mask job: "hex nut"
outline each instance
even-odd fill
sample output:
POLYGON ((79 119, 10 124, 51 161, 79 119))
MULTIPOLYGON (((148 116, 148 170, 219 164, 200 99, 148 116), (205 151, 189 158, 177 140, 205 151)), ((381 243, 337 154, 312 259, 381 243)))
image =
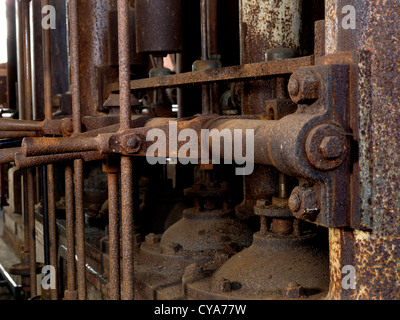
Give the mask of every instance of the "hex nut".
POLYGON ((325 137, 322 141, 320 146, 320 150, 323 155, 326 159, 335 159, 341 156, 345 146, 343 145, 343 141, 337 136, 328 136, 330 137, 325 137))
POLYGON ((315 102, 319 98, 321 82, 319 78, 309 69, 299 69, 296 73, 291 76, 288 86, 288 91, 291 98, 294 103, 299 104, 311 104, 315 102))

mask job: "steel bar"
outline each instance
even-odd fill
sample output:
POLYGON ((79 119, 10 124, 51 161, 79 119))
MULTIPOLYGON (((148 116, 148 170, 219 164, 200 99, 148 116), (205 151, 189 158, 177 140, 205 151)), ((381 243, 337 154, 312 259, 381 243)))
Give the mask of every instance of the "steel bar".
POLYGON ((109 265, 110 263, 109 271, 110 293, 109 295, 111 300, 120 300, 120 246, 119 223, 119 197, 117 168, 111 167, 107 165, 108 185, 109 220, 109 265))
MULTIPOLYGON (((283 60, 260 62, 235 66, 212 69, 193 72, 189 72, 173 75, 166 77, 157 77, 144 79, 134 80, 130 82, 130 88, 133 90, 147 89, 164 88, 194 85, 198 85, 210 83, 233 81, 241 81, 261 78, 265 77, 278 75, 291 74, 301 67, 314 65, 314 56, 307 56, 303 57, 283 60)), ((119 83, 112 83, 108 85, 108 91, 119 91, 119 83)))
POLYGON ((134 300, 134 237, 133 239, 134 225, 133 200, 133 171, 132 158, 123 156, 121 158, 121 201, 122 207, 121 209, 122 241, 122 296, 123 300, 134 300))
MULTIPOLYGON (((80 300, 87 300, 86 276, 85 263, 86 259, 85 254, 85 226, 83 206, 83 162, 80 158, 74 161, 75 212, 76 218, 76 225, 77 257, 78 257, 77 268, 78 298, 80 300)), ((79 24, 78 17, 78 0, 70 0, 70 33, 71 77, 72 107, 73 115, 72 114, 73 128, 73 133, 76 134, 81 133, 81 123, 82 117, 81 113, 80 92, 80 76, 79 69, 80 65, 79 54, 79 32, 78 28, 79 24)))
POLYGON ((37 295, 37 287, 36 281, 37 277, 36 268, 37 270, 36 260, 36 241, 35 222, 34 201, 35 203, 34 196, 34 178, 32 169, 28 169, 27 176, 27 187, 28 195, 27 193, 28 203, 28 215, 29 237, 29 258, 30 280, 30 291, 31 299, 37 295))
POLYGON ((51 290, 51 300, 58 300, 58 281, 57 274, 58 276, 58 271, 57 256, 58 258, 57 249, 57 235, 56 216, 55 193, 54 168, 54 164, 47 165, 47 169, 48 197, 48 203, 49 225, 49 229, 50 251, 50 263, 54 268, 56 272, 56 288, 51 290))
POLYGON ((0 152, 0 164, 6 164, 14 161, 15 159, 15 154, 20 152, 22 150, 19 148, 10 148, 8 149, 1 149, 0 152))
MULTIPOLYGON (((133 220, 133 186, 132 181, 133 177, 132 172, 132 160, 128 157, 121 157, 121 195, 122 239, 122 296, 123 300, 134 300, 134 256, 133 229, 134 225, 133 220)), ((120 78, 119 82, 120 100, 120 131, 129 129, 131 117, 130 94, 129 82, 130 78, 129 73, 129 20, 129 5, 128 0, 118 0, 118 36, 120 78)))
POLYGON ((78 292, 78 296, 79 300, 86 300, 87 296, 86 279, 86 271, 85 267, 86 263, 85 250, 85 221, 83 203, 83 159, 78 159, 74 161, 74 187, 75 205, 76 227, 76 243, 77 241, 76 251, 78 259, 77 264, 77 272, 78 292))
MULTIPOLYGON (((48 238, 50 264, 56 269, 56 288, 51 290, 51 300, 58 300, 58 281, 57 277, 58 273, 57 258, 57 235, 56 220, 55 197, 54 167, 52 163, 47 166, 42 166, 47 175, 43 177, 47 184, 47 201, 48 225, 48 238)), ((44 98, 45 116, 46 120, 52 120, 53 116, 52 95, 52 88, 51 55, 50 29, 42 28, 43 67, 44 87, 44 98)), ((49 0, 42 0, 41 2, 42 8, 49 5, 49 0)))
POLYGON ((49 230, 49 226, 48 205, 48 197, 47 176, 47 167, 44 165, 42 169, 42 182, 43 200, 42 198, 43 204, 43 232, 44 254, 44 261, 45 265, 50 265, 50 251, 49 230))
POLYGON ((67 252, 67 289, 65 293, 65 298, 68 300, 76 300, 78 296, 76 289, 76 274, 75 251, 75 241, 74 208, 74 196, 73 173, 73 169, 71 165, 65 165, 65 200, 66 222, 66 230, 67 252))
MULTIPOLYGON (((209 59, 208 50, 209 50, 208 43, 208 0, 200 0, 201 22, 201 59, 205 61, 209 59)), ((202 115, 206 115, 210 114, 211 110, 210 90, 210 86, 207 84, 202 84, 202 115)))
POLYGON ((106 155, 102 155, 95 151, 93 152, 82 152, 68 153, 56 154, 40 156, 31 157, 27 157, 20 152, 15 154, 15 164, 18 169, 34 167, 39 166, 46 164, 52 164, 56 163, 65 162, 77 159, 81 159, 86 162, 94 161, 103 159, 106 155))
POLYGON ((207 35, 208 35, 207 29, 208 25, 207 16, 208 11, 207 8, 208 0, 202 0, 200 1, 201 19, 201 56, 202 60, 208 60, 208 39, 207 35))
POLYGON ((30 137, 36 137, 39 135, 34 131, 0 131, 0 139, 6 139, 30 137))
POLYGON ((118 40, 119 56, 119 81, 120 89, 119 87, 120 95, 120 120, 121 130, 124 130, 130 128, 131 111, 130 98, 131 94, 129 86, 130 76, 129 42, 129 6, 128 1, 122 0, 118 0, 118 34, 119 42, 118 40))
MULTIPOLYGON (((30 43, 31 39, 30 34, 30 1, 23 1, 22 6, 23 32, 24 71, 25 87, 25 120, 33 120, 32 88, 32 80, 31 47, 30 43)), ((36 282, 37 277, 36 274, 36 259, 35 224, 34 201, 34 185, 33 170, 28 168, 27 173, 26 186, 27 194, 23 195, 27 197, 28 225, 29 264, 30 276, 30 294, 31 298, 35 297, 37 293, 36 282)))
POLYGON ((217 11, 218 5, 218 0, 206 0, 208 1, 207 6, 207 31, 208 35, 207 39, 208 55, 210 58, 214 55, 218 54, 218 28, 217 17, 218 9, 217 11))
POLYGON ((28 138, 24 139, 21 149, 25 156, 36 156, 45 154, 66 153, 84 151, 92 151, 97 150, 97 143, 95 139, 87 139, 80 137, 72 138, 44 138, 38 139, 28 138))

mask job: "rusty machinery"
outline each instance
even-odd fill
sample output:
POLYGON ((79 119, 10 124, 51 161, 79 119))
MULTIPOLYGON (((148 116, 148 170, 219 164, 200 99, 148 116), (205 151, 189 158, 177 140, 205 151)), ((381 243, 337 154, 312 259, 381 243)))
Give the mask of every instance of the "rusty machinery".
MULTIPOLYGON (((61 28, 53 30, 34 27, 42 16, 37 10, 50 2, 42 2, 17 1, 18 85, 18 120, 0 119, 1 164, 12 164, 9 177, 13 203, 4 215, 21 214, 24 230, 20 264, 11 267, 9 272, 22 276, 23 289, 29 298, 83 300, 95 297, 103 299, 399 299, 399 119, 398 115, 399 85, 398 7, 395 1, 271 1, 177 0, 59 1, 61 28), (176 121, 178 133, 190 128, 200 136, 202 130, 254 130, 254 172, 246 177, 236 177, 232 166, 205 163, 195 166, 184 166, 172 163, 177 154, 159 151, 158 157, 171 160, 169 164, 150 166, 144 157, 152 144, 145 138, 153 128, 168 134, 170 121, 176 121), (44 264, 55 266, 57 274, 57 289, 39 291, 32 283, 44 264), (344 5, 351 5, 356 11, 357 29, 341 26, 344 5), (352 266, 356 271, 355 288, 342 287, 344 266, 352 266), (38 238, 35 221, 39 221, 43 230, 44 261, 37 260, 38 238), (41 54, 32 57, 30 37, 41 38, 41 54), (163 62, 170 57, 174 66, 171 71, 163 62), (32 75, 32 66, 38 63, 42 68, 32 75), (60 84, 59 78, 69 78, 68 85, 60 84), (65 38, 65 48, 54 42, 65 38), (63 60, 64 64, 55 64, 55 58, 63 60)), ((224 155, 225 144, 221 144, 219 154, 224 155)), ((243 135, 243 150, 248 142, 243 135)))

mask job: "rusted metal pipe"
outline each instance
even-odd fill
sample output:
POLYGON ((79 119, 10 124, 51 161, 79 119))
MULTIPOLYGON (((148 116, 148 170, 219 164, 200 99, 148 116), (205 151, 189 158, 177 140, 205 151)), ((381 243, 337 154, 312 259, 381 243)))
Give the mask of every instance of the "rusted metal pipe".
POLYGON ((27 168, 39 166, 47 164, 52 164, 56 163, 65 162, 77 159, 81 159, 87 162, 99 160, 105 158, 105 155, 101 155, 96 151, 92 152, 85 152, 65 153, 48 155, 31 157, 27 157, 21 152, 15 154, 15 164, 17 169, 27 168))
MULTIPOLYGON (((25 0, 22 4, 23 34, 24 69, 25 89, 25 120, 33 120, 32 91, 31 57, 30 32, 30 0, 25 0)), ((28 169, 26 182, 27 186, 27 194, 23 195, 27 197, 28 225, 29 262, 30 278, 30 294, 31 298, 35 297, 37 293, 36 282, 36 253, 35 224, 34 201, 34 181, 32 169, 28 169)))
POLYGON ((122 296, 123 300, 134 300, 134 236, 133 238, 134 229, 133 194, 133 169, 132 158, 124 156, 121 159, 121 202, 122 206, 121 210, 122 238, 122 296))
POLYGON ((49 155, 57 153, 66 153, 84 151, 92 151, 97 150, 97 141, 94 139, 90 139, 79 137, 75 138, 28 138, 24 139, 21 147, 22 153, 26 156, 35 156, 47 154, 49 155))
POLYGON ((120 300, 121 296, 120 285, 120 246, 119 223, 119 195, 117 167, 108 164, 103 167, 105 172, 107 173, 108 181, 108 193, 109 215, 109 264, 109 275, 110 291, 109 296, 111 300, 120 300))
MULTIPOLYGON (((86 259, 85 254, 85 223, 83 205, 83 161, 77 158, 74 162, 75 209, 76 224, 77 258, 78 256, 77 269, 78 295, 78 300, 86 300, 87 296, 85 263, 86 259)), ((80 76, 79 69, 80 65, 79 52, 79 27, 78 14, 78 0, 70 0, 70 38, 71 70, 71 83, 73 119, 73 130, 74 134, 81 133, 81 121, 82 117, 81 112, 80 89, 80 76)))
POLYGON ((130 99, 131 94, 130 89, 130 67, 129 44, 129 2, 126 0, 118 0, 118 38, 119 60, 119 75, 120 97, 120 122, 121 130, 124 130, 130 128, 130 123, 132 112, 131 110, 130 99))
MULTIPOLYGON (((47 196, 48 204, 47 202, 48 221, 50 264, 56 269, 56 288, 51 290, 51 300, 58 300, 58 281, 57 277, 58 273, 57 258, 57 235, 56 220, 55 197, 54 165, 49 163, 45 171, 47 176, 45 180, 47 184, 47 196)), ((42 28, 43 67, 44 87, 44 98, 45 116, 46 120, 50 120, 53 118, 52 93, 52 84, 51 61, 51 52, 50 29, 42 28)), ((42 0, 41 2, 42 8, 49 5, 49 0, 42 0)))
POLYGON ((19 148, 10 148, 8 149, 1 149, 0 152, 0 164, 6 164, 14 161, 15 157, 15 154, 20 152, 22 150, 19 148))
POLYGON ((67 289, 65 292, 65 300, 78 300, 78 294, 76 290, 76 275, 75 252, 75 241, 74 208, 74 196, 73 173, 73 169, 71 165, 65 165, 65 200, 66 222, 67 256, 67 289))
POLYGON ((37 269, 36 260, 36 246, 35 217, 34 206, 35 202, 34 197, 34 183, 33 170, 28 168, 27 177, 27 184, 28 192, 27 196, 28 200, 28 214, 29 236, 29 258, 30 280, 30 291, 31 299, 37 295, 37 286, 36 282, 37 276, 36 267, 37 269))
MULTIPOLYGON (((133 189, 132 160, 128 157, 121 157, 121 196, 122 240, 122 298, 125 300, 134 300, 134 265, 133 220, 133 189)), ((119 44, 120 86, 120 131, 125 130, 130 128, 131 112, 130 102, 129 69, 129 39, 128 35, 129 31, 129 5, 128 0, 118 0, 118 24, 119 44)))

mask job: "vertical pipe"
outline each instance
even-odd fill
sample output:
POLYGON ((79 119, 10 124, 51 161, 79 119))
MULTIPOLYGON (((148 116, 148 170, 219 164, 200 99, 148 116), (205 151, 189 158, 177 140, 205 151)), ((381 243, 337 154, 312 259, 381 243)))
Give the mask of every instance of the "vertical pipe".
MULTIPOLYGON (((28 221, 29 266, 30 274, 30 292, 31 298, 36 296, 37 292, 36 283, 36 254, 35 231, 34 196, 34 186, 33 169, 31 168, 27 170, 27 177, 26 181, 27 187, 27 194, 24 195, 27 197, 28 221)), ((30 32, 30 1, 25 1, 22 3, 23 35, 24 69, 25 89, 25 120, 33 120, 32 99, 32 90, 31 57, 30 32)))
POLYGON ((24 72, 25 86, 24 84, 25 92, 25 120, 33 120, 32 103, 32 89, 31 56, 30 33, 30 1, 22 1, 23 37, 23 45, 24 59, 23 57, 24 65, 24 72))
POLYGON ((47 180, 48 204, 49 226, 50 253, 50 264, 55 268, 56 272, 56 289, 51 290, 51 300, 58 300, 58 281, 57 277, 58 273, 57 262, 57 233, 56 220, 55 197, 55 192, 54 169, 54 164, 49 164, 51 165, 47 165, 47 180))
MULTIPOLYGON (((122 287, 122 298, 125 300, 134 300, 134 266, 133 221, 133 207, 132 160, 128 157, 122 156, 121 161, 121 202, 122 206, 121 210, 122 224, 122 276, 123 280, 122 287)), ((128 0, 118 0, 118 42, 119 52, 120 96, 120 131, 125 130, 130 128, 131 110, 130 102, 129 71, 129 14, 129 5, 128 0)))
MULTIPOLYGON (((49 215, 48 226, 50 250, 50 263, 57 271, 57 240, 56 227, 55 204, 55 196, 54 173, 54 166, 51 164, 46 167, 47 176, 42 178, 47 182, 48 215, 49 215)), ((43 59, 44 94, 45 118, 48 119, 53 119, 52 100, 52 91, 51 68, 51 53, 50 30, 42 28, 42 37, 43 59)), ((57 289, 51 291, 51 296, 52 300, 57 300, 58 296, 57 289)), ((41 3, 42 7, 49 5, 49 0, 42 0, 41 3)))
POLYGON ((28 221, 29 229, 29 258, 30 280, 30 292, 31 298, 35 297, 37 294, 36 280, 37 276, 36 271, 36 251, 35 232, 34 199, 34 195, 33 191, 34 187, 34 183, 33 170, 29 168, 27 173, 28 205, 28 217, 29 223, 28 221))
POLYGON ((208 25, 207 20, 207 4, 208 0, 202 0, 200 1, 201 19, 201 59, 203 60, 207 60, 208 58, 208 44, 207 29, 208 25))
POLYGON ((75 236, 74 213, 74 198, 73 173, 73 169, 71 165, 67 165, 65 168, 65 193, 66 229, 67 253, 67 289, 65 293, 65 298, 68 300, 77 300, 76 282, 76 278, 75 274, 76 272, 75 259, 75 236))
MULTIPOLYGON (((201 22, 201 60, 208 60, 208 40, 207 33, 208 35, 207 28, 208 24, 207 23, 207 0, 200 0, 201 22)), ((207 116, 210 112, 210 96, 209 85, 202 85, 202 114, 207 116)))
POLYGON ((121 189, 122 207, 121 212, 122 222, 122 276, 123 282, 122 284, 123 300, 134 300, 134 243, 133 234, 134 230, 133 211, 133 198, 132 194, 133 190, 133 167, 131 158, 122 156, 121 161, 121 189))
POLYGON ((18 78, 18 103, 19 119, 24 121, 25 117, 25 103, 24 86, 25 88, 24 81, 24 61, 23 38, 23 22, 22 9, 23 3, 17 0, 16 16, 17 38, 17 56, 18 78))
POLYGON ((118 179, 117 170, 112 170, 108 166, 108 190, 109 212, 109 251, 110 267, 109 271, 110 289, 110 300, 120 300, 120 249, 119 226, 119 217, 118 204, 119 206, 118 179))
POLYGON ((217 21, 218 21, 217 17, 218 9, 217 11, 218 5, 218 0, 206 0, 208 1, 207 6, 207 16, 208 14, 207 23, 207 29, 208 35, 207 39, 208 55, 210 57, 214 55, 218 54, 218 25, 217 21))
MULTIPOLYGON (((218 0, 208 0, 207 7, 207 34, 208 32, 207 40, 208 54, 210 60, 218 54, 218 0)), ((220 114, 218 99, 219 95, 218 91, 219 85, 217 84, 212 84, 208 87, 210 87, 210 102, 211 108, 210 112, 214 114, 220 114)))
POLYGON ((48 198, 47 177, 47 167, 43 165, 42 170, 42 176, 43 202, 43 231, 44 253, 44 261, 45 265, 50 265, 50 254, 49 233, 48 226, 49 228, 48 215, 48 198))
POLYGON ((129 5, 127 0, 118 0, 118 29, 119 65, 119 71, 120 93, 120 118, 121 116, 120 124, 121 130, 125 130, 130 128, 131 111, 130 98, 130 70, 129 47, 129 5))
POLYGON ((85 245, 85 224, 84 220, 83 197, 83 161, 80 159, 74 161, 74 171, 75 205, 76 227, 76 251, 78 259, 77 264, 78 300, 86 300, 87 296, 86 287, 86 268, 85 245))
MULTIPOLYGON (((83 204, 83 161, 79 159, 74 161, 74 173, 75 195, 76 232, 77 250, 77 255, 78 259, 77 264, 78 300, 86 300, 87 296, 86 288, 85 245, 85 230, 83 204)), ((79 54, 78 6, 78 0, 70 0, 70 44, 71 66, 71 80, 72 102, 72 108, 73 130, 74 134, 81 133, 81 117, 80 90, 80 80, 79 67, 80 63, 79 54)))

